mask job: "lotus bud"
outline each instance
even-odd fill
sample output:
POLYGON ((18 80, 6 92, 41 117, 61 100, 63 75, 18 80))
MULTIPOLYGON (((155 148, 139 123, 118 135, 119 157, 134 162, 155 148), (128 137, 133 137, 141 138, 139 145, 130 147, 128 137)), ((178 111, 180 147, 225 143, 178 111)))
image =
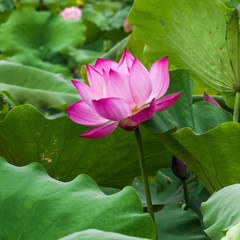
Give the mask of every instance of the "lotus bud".
POLYGON ((187 167, 183 161, 178 158, 174 156, 173 155, 172 162, 172 172, 178 177, 183 180, 186 178, 187 171, 187 167))

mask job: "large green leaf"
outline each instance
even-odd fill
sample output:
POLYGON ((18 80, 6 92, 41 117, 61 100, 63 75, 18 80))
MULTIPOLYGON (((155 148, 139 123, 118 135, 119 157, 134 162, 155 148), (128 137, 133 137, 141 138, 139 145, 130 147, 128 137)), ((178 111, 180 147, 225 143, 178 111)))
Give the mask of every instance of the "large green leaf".
POLYGON ((69 46, 76 47, 82 46, 85 40, 85 32, 86 28, 81 20, 76 21, 72 20, 66 20, 59 15, 53 15, 51 12, 45 11, 38 12, 31 8, 23 8, 13 12, 7 22, 1 25, 0 34, 0 48, 3 53, 12 55, 21 52, 32 51, 36 52, 43 49, 62 52, 66 52, 69 46))
POLYGON ((103 13, 92 7, 89 7, 82 10, 82 17, 83 19, 93 23, 100 28, 103 29, 107 28, 108 24, 106 17, 103 14, 103 13))
POLYGON ((42 168, 37 164, 32 164, 28 166, 19 168, 11 165, 1 159, 0 162, 0 179, 1 183, 0 190, 0 201, 1 215, 0 226, 2 239, 58 239, 73 233, 89 229, 96 229, 104 231, 124 234, 137 237, 155 238, 155 231, 153 223, 149 215, 142 213, 142 207, 139 199, 134 190, 130 187, 126 187, 120 192, 116 194, 108 196, 103 193, 92 179, 85 175, 80 175, 76 179, 69 183, 63 183, 50 178, 42 168))
POLYGON ((199 102, 192 104, 192 83, 190 79, 189 71, 185 70, 179 70, 175 71, 171 71, 170 74, 171 82, 167 92, 167 94, 171 94, 177 92, 182 92, 181 95, 175 104, 165 111, 161 112, 155 114, 153 118, 143 124, 146 126, 152 131, 156 133, 163 132, 173 127, 180 129, 184 127, 190 127, 197 133, 203 133, 215 127, 224 122, 232 121, 232 115, 228 112, 224 110, 219 108, 212 104, 207 102, 199 102))
POLYGON ((87 230, 69 235, 69 236, 59 239, 62 240, 148 240, 150 239, 137 238, 124 235, 116 233, 107 232, 99 231, 101 230, 89 229, 91 230, 87 230))
MULTIPOLYGON (((7 57, 3 58, 7 61, 13 62, 18 64, 22 64, 28 66, 34 67, 40 69, 54 73, 60 74, 65 77, 65 78, 70 80, 72 77, 72 76, 68 67, 60 63, 62 62, 57 63, 53 63, 50 59, 50 61, 45 61, 43 60, 33 52, 23 52, 25 53, 20 53, 13 55, 15 56, 7 57)), ((54 58, 57 59, 58 55, 54 58)), ((48 57, 50 56, 47 52, 48 57)))
POLYGON ((38 69, 34 68, 11 63, 4 61, 0 61, 0 91, 5 90, 9 92, 18 102, 23 103, 28 103, 32 104, 37 107, 41 108, 45 108, 56 107, 62 105, 70 105, 79 100, 80 97, 73 85, 58 75, 38 69))
MULTIPOLYGON (((206 233, 210 236, 212 240, 220 240, 224 235, 223 233, 235 224, 237 224, 240 220, 240 200, 239 202, 240 194, 240 184, 236 184, 224 188, 217 192, 212 195, 209 200, 202 204, 202 210, 204 219, 204 223, 207 228, 206 233)), ((237 238, 229 238, 232 239, 239 239, 237 238)))
POLYGON ((186 67, 190 69, 193 78, 223 94, 230 98, 235 95, 236 90, 240 89, 239 74, 239 58, 238 60, 239 50, 238 15, 237 10, 233 10, 226 7, 218 0, 203 0, 199 1, 185 0, 152 0, 148 1, 140 0, 136 0, 130 13, 129 18, 129 23, 135 25, 133 33, 136 39, 147 44, 147 56, 152 62, 164 56, 169 55, 171 63, 180 68, 186 67))
MULTIPOLYGON (((181 96, 174 105, 167 110, 159 113, 156 113, 152 119, 144 123, 144 124, 151 132, 156 133, 159 138, 173 153, 175 155, 184 161, 199 177, 210 192, 212 192, 226 185, 219 185, 218 180, 215 175, 213 175, 200 163, 200 159, 195 159, 195 152, 202 153, 199 143, 198 144, 188 138, 188 136, 183 136, 182 142, 176 141, 175 136, 187 129, 192 128, 195 133, 196 139, 200 134, 212 129, 225 122, 232 121, 232 116, 226 111, 217 107, 211 103, 203 102, 199 102, 192 104, 192 88, 188 73, 186 70, 171 71, 171 83, 167 93, 182 91, 181 96), (187 141, 191 145, 196 147, 194 154, 181 145, 183 141, 187 141), (180 130, 173 136, 170 134, 176 131, 176 129, 171 132, 165 132, 170 128, 176 126, 180 130), (181 71, 183 75, 176 75, 181 71)), ((224 155, 220 158, 227 159, 224 155)), ((212 139, 212 145, 214 142, 212 139)))
MULTIPOLYGON (((62 181, 67 181, 71 180, 81 173, 85 173, 92 177, 101 185, 105 186, 122 187, 130 184, 135 176, 141 175, 138 161, 136 141, 133 132, 128 132, 119 128, 110 135, 101 139, 84 139, 77 136, 86 131, 87 127, 74 123, 66 116, 51 120, 46 118, 36 109, 29 105, 23 105, 12 109, 2 122, 0 122, 0 156, 2 156, 9 162, 15 165, 21 166, 33 162, 38 162, 46 169, 51 176, 62 181)), ((171 153, 163 144, 145 129, 141 127, 141 132, 143 140, 145 156, 149 175, 154 175, 159 168, 171 166, 171 153)))
POLYGON ((204 170, 205 174, 204 182, 208 181, 214 186, 214 190, 218 190, 226 186, 236 183, 240 182, 239 170, 240 172, 240 164, 239 159, 240 151, 239 147, 240 135, 240 124, 238 123, 228 122, 230 123, 224 123, 217 127, 205 133, 200 135, 193 132, 190 128, 186 128, 182 129, 174 134, 172 135, 181 145, 187 152, 191 154, 192 158, 183 157, 183 159, 192 170, 198 174, 198 168, 200 167, 204 170))
POLYGON ((230 228, 227 232, 225 237, 220 240, 229 240, 240 239, 240 220, 239 222, 230 228))
POLYGON ((170 240, 174 239, 181 240, 207 240, 207 237, 202 229, 200 221, 197 215, 193 211, 189 209, 186 211, 182 209, 179 205, 175 204, 169 204, 164 207, 164 209, 156 213, 155 214, 155 218, 158 231, 158 235, 159 239, 170 240))

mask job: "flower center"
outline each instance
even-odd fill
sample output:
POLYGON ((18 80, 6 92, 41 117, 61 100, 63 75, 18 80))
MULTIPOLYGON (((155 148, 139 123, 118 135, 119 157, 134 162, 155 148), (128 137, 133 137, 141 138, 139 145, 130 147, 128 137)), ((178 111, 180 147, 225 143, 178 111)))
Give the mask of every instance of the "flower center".
POLYGON ((69 16, 69 18, 73 18, 77 15, 74 13, 70 13, 69 16))

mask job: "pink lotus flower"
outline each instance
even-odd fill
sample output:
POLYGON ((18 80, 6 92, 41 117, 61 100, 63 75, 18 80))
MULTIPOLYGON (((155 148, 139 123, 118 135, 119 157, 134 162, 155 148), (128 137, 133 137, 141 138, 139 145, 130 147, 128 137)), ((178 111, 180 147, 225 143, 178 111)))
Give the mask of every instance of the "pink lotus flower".
POLYGON ((128 17, 126 17, 124 21, 123 28, 123 29, 125 32, 129 32, 133 29, 133 25, 128 24, 128 17))
POLYGON ((161 98, 167 91, 169 84, 168 61, 167 57, 159 60, 152 65, 149 72, 146 69, 137 59, 132 56, 126 49, 119 63, 110 60, 102 59, 98 59, 94 67, 87 65, 87 74, 90 87, 79 81, 72 81, 82 99, 71 106, 66 110, 70 118, 77 123, 88 126, 98 126, 79 136, 87 138, 98 138, 107 136, 115 130, 118 125, 122 128, 129 131, 138 127, 140 123, 149 119, 153 116, 154 112, 160 112, 170 107, 177 100, 181 93, 172 94, 161 98))
POLYGON ((65 8, 61 13, 62 17, 66 19, 72 19, 77 20, 81 18, 82 14, 81 10, 78 8, 73 6, 70 8, 65 8))

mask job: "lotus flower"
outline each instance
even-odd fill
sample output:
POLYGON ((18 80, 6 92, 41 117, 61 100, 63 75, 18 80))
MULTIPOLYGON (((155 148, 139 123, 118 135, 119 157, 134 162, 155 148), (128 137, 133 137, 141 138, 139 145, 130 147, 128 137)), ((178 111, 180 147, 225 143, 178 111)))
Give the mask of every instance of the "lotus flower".
POLYGON ((170 107, 178 98, 181 93, 177 93, 162 97, 167 91, 169 84, 168 61, 167 57, 159 60, 152 65, 149 72, 146 69, 137 59, 132 56, 126 49, 119 63, 110 60, 102 59, 98 59, 94 67, 87 65, 87 74, 90 87, 82 82, 74 80, 72 81, 82 99, 71 106, 66 110, 70 118, 77 123, 88 126, 98 126, 79 136, 87 138, 98 138, 107 136, 115 130, 118 125, 122 128, 129 131, 138 127, 140 123, 149 119, 153 116, 154 112, 160 112, 170 107))
POLYGON ((73 6, 70 8, 65 8, 61 13, 62 17, 66 19, 72 19, 77 20, 81 18, 82 14, 81 10, 78 8, 73 6))

